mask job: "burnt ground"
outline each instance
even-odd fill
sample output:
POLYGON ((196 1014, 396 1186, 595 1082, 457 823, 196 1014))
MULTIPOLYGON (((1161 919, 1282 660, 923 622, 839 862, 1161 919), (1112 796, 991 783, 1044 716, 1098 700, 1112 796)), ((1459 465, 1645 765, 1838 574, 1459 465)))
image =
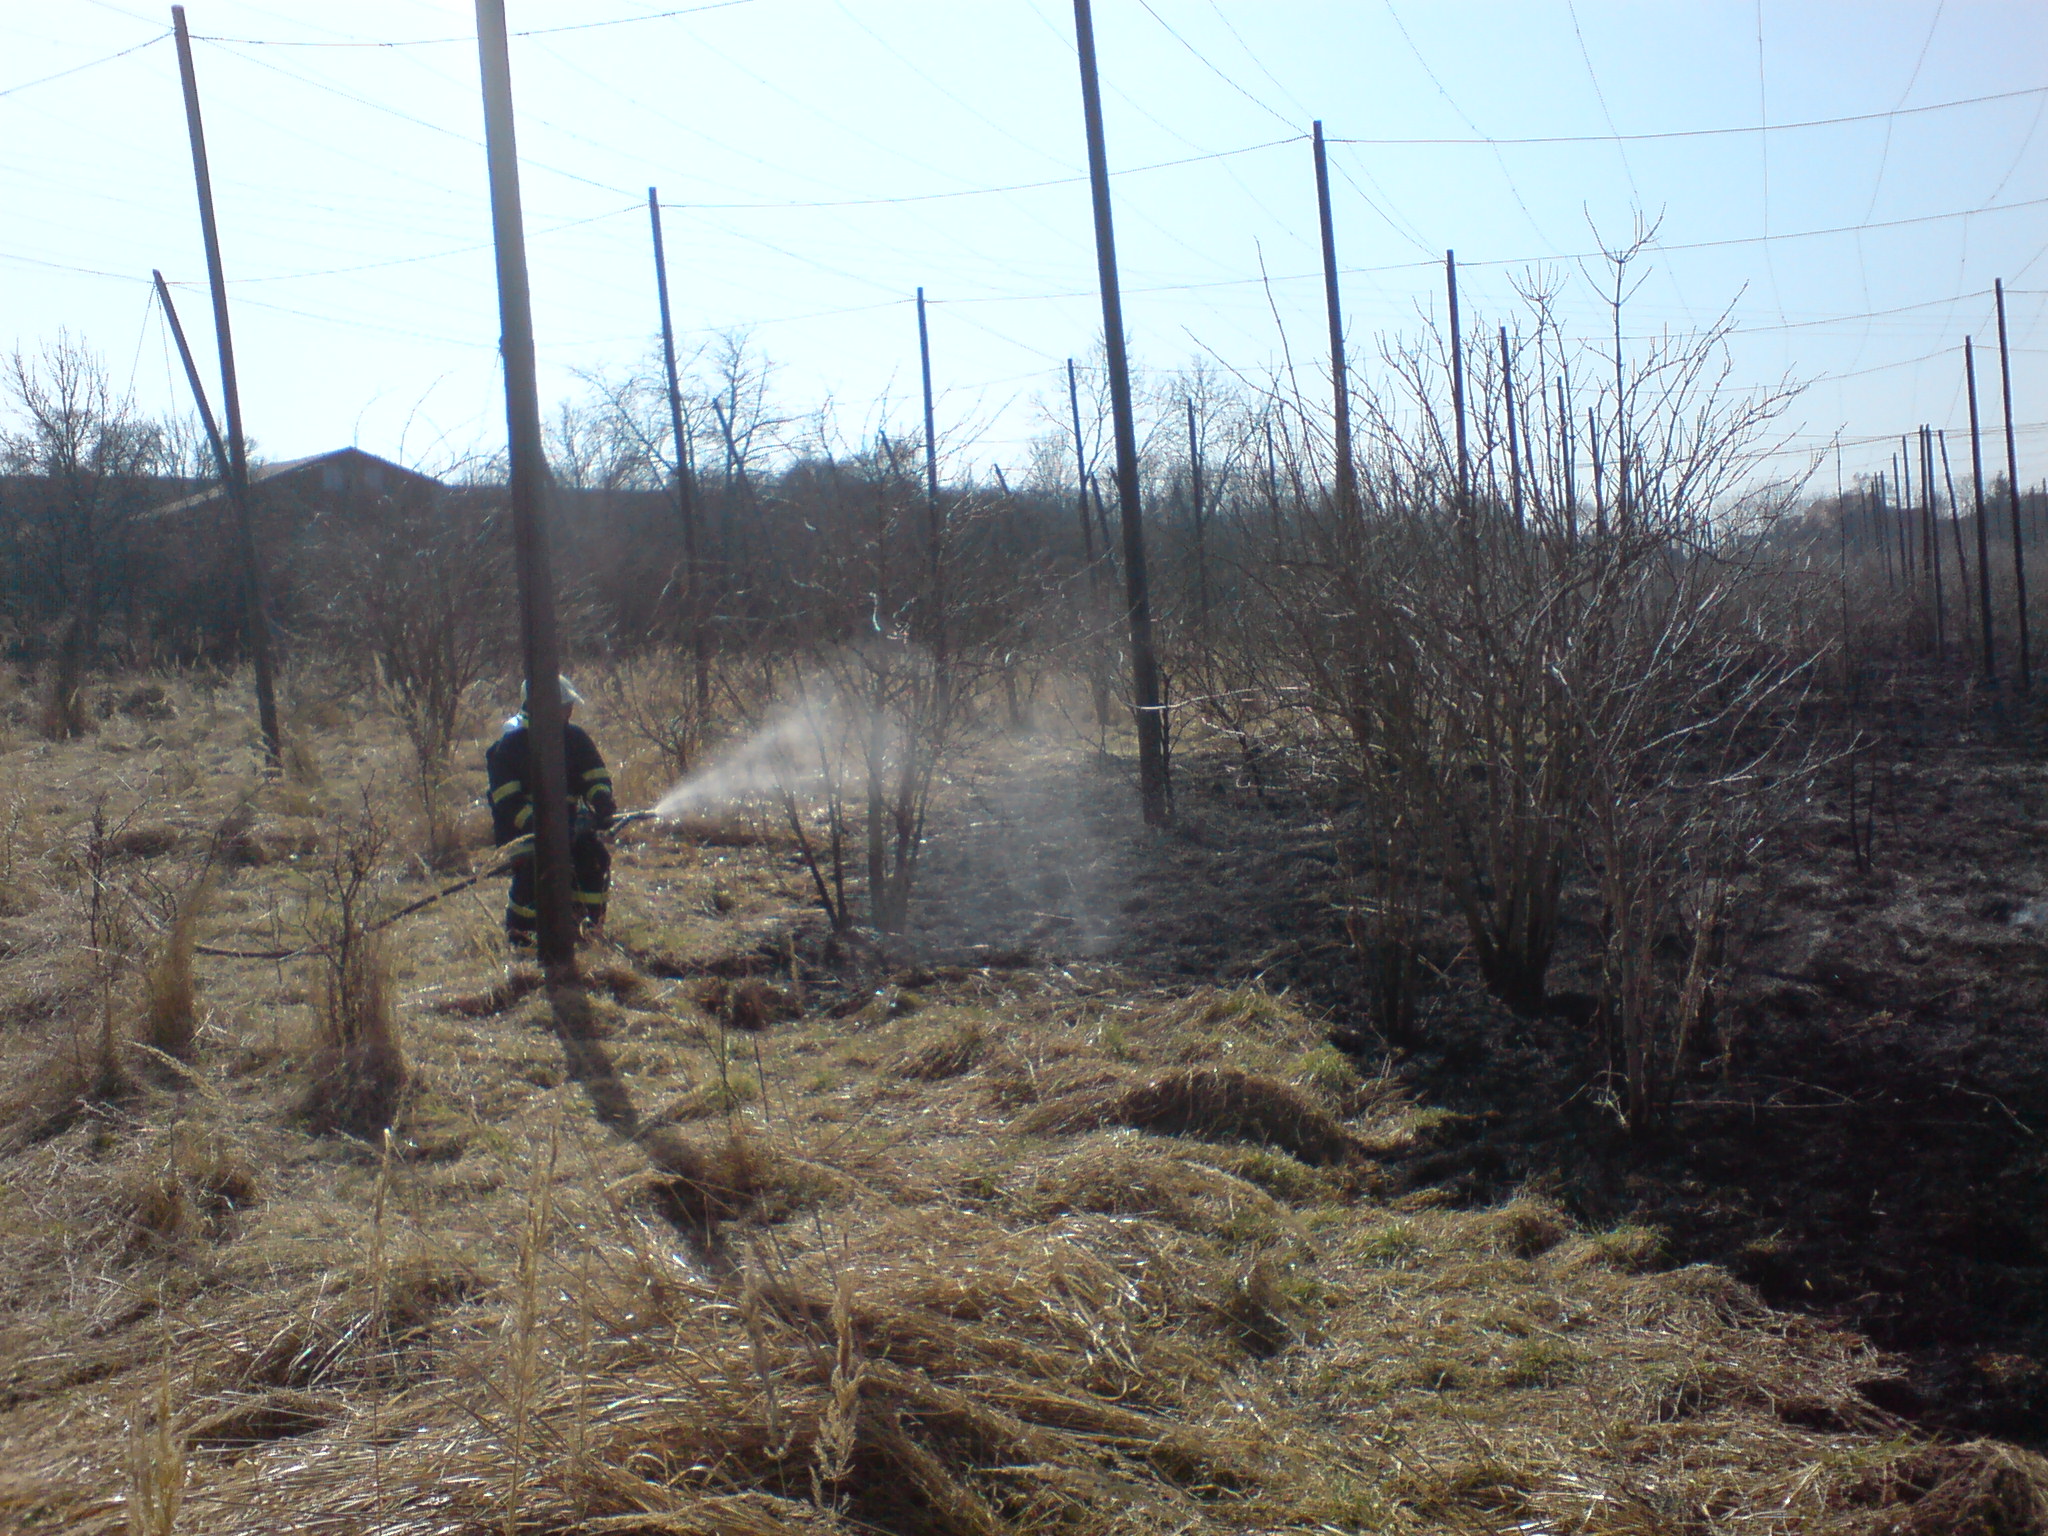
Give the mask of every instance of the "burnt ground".
POLYGON ((1052 964, 1085 956, 1161 982, 1258 980, 1315 1002, 1373 1070, 1387 1065, 1416 1098, 1452 1112, 1398 1173, 1473 1205, 1536 1189, 1596 1226, 1637 1219, 1662 1229, 1672 1263, 1721 1263, 1778 1304, 1857 1328, 1894 1356, 1904 1380, 1872 1387, 1880 1406, 1937 1431, 2048 1443, 2048 743, 2036 716, 1945 679, 1908 678, 1866 686, 1854 713, 1857 804, 1875 804, 1863 859, 1851 841, 1846 764, 1831 771, 1768 849, 1771 897, 1750 910, 1740 957, 1664 1134, 1630 1140, 1602 1101, 1603 1061, 1572 995, 1591 936, 1585 921, 1567 927, 1553 981, 1562 1005, 1551 1017, 1518 1020, 1479 990, 1448 922, 1426 940, 1439 969, 1412 1042, 1396 1049, 1369 1031, 1344 930, 1346 795, 1327 786, 1250 790, 1227 761, 1191 755, 1178 766, 1176 829, 1150 834, 1137 825, 1127 767, 1024 747, 974 777, 934 829, 915 939, 923 956, 969 964, 1052 964))

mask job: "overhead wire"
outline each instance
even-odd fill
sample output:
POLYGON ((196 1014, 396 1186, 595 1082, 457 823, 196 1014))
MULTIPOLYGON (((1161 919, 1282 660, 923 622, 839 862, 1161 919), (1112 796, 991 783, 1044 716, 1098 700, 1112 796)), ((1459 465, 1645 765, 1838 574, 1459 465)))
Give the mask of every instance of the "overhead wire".
MULTIPOLYGON (((1422 52, 1396 8, 1393 0, 1383 0, 1384 6, 1409 50, 1447 105, 1476 135, 1485 136, 1476 123, 1453 98, 1422 52)), ((1552 243, 1549 236, 1536 221, 1507 167, 1505 158, 1495 145, 1494 154, 1501 173, 1515 202, 1539 240, 1547 244, 1552 243)))
MULTIPOLYGON (((1185 50, 1227 86, 1265 113, 1294 131, 1296 139, 1300 139, 1300 123, 1272 106, 1208 57, 1176 28, 1147 0, 1139 0, 1141 7, 1185 50)), ((1286 217, 1276 212, 1236 174, 1235 169, 1226 165, 1225 173, 1250 203, 1270 224, 1300 241, 1301 237, 1286 217)))
MULTIPOLYGON (((1900 111, 1916 85, 1944 11, 1947 0, 1937 0, 1932 16, 1905 86, 1897 99, 1893 114, 1887 114, 1888 119, 1897 115, 1904 115, 1900 111)), ((1890 121, 1887 121, 1886 132, 1864 217, 1868 219, 1875 210, 1887 169, 1891 137, 1890 121)))
POLYGON ((1298 134, 1301 126, 1299 122, 1278 111, 1219 67, 1197 48, 1158 12, 1150 0, 1139 0, 1140 7, 1185 50, 1220 80, 1261 110, 1292 129, 1298 134))
POLYGON ((1764 123, 1703 128, 1594 134, 1495 136, 1453 137, 1378 137, 1350 136, 1330 138, 1330 142, 1393 147, 1513 147, 1652 142, 1782 133, 1853 125, 2023 99, 2048 96, 2048 84, 1947 100, 1918 106, 1779 123, 1764 123))
POLYGON ((842 0, 836 0, 837 8, 846 19, 867 36, 890 57, 957 107, 1013 144, 1056 164, 1067 163, 1061 157, 1016 135, 1005 125, 982 111, 943 82, 933 77, 860 17, 842 0))
POLYGON ((1315 115, 1262 60, 1239 31, 1217 0, 1208 0, 1211 11, 1251 62, 1301 114, 1303 120, 1313 119, 1315 115))
MULTIPOLYGON (((1386 145, 1427 145, 1449 143, 1483 144, 1495 148, 1515 144, 1578 143, 1605 142, 1614 143, 1623 157, 1624 169, 1628 169, 1624 145, 1642 140, 1712 137, 1745 133, 1754 133, 1767 137, 1770 133, 1800 129, 1821 129, 1856 122, 1865 122, 1880 118, 1888 120, 1914 114, 1941 111, 2032 96, 2036 102, 2034 120, 2013 162, 1992 192, 1990 201, 1982 207, 1887 221, 1872 221, 1826 229, 1783 232, 1771 230, 1768 226, 1768 201, 1766 205, 1766 227, 1763 235, 1725 238, 1672 245, 1665 248, 1674 251, 1702 250, 1750 244, 1762 244, 1768 254, 1778 240, 1814 238, 1831 235, 1897 228, 1914 225, 1929 224, 1949 219, 1961 218, 1967 231, 1969 218, 1983 214, 2029 208, 2048 202, 2048 198, 2031 199, 2008 204, 1998 204, 1996 200, 2024 160, 2044 111, 2048 111, 2048 87, 2030 88, 1908 108, 1902 106, 1886 113, 1872 113, 1800 123, 1774 124, 1769 122, 1767 110, 1760 112, 1758 124, 1734 128, 1687 130, 1666 133, 1624 134, 1614 131, 1604 135, 1582 135, 1521 139, 1494 139, 1481 134, 1478 138, 1470 140, 1414 139, 1384 140, 1349 138, 1331 141, 1355 147, 1369 144, 1386 145)), ((966 198, 1027 192, 1036 188, 1076 184, 1085 181, 1085 177, 1074 176, 1033 183, 1021 183, 1005 187, 963 188, 944 192, 901 194, 892 196, 851 199, 820 199, 806 202, 795 200, 781 202, 761 201, 749 203, 715 204, 670 201, 667 206, 684 208, 696 214, 709 209, 735 212, 755 210, 882 206, 957 198, 966 198)), ((276 273, 258 277, 237 279, 238 286, 253 283, 283 281, 326 276, 348 276, 354 273, 372 271, 388 266, 412 265, 472 253, 489 248, 487 243, 475 243, 441 251, 427 252, 391 260, 359 263, 353 266, 332 267, 300 272, 276 273)), ((1971 293, 1959 293, 1947 299, 1927 300, 1917 304, 1896 306, 1888 309, 1867 310, 1862 317, 1837 316, 1810 320, 1791 320, 1785 316, 1781 302, 1778 323, 1738 328, 1733 334, 1781 330, 1785 331, 1834 325, 1858 318, 1868 319, 1880 316, 1900 314, 1919 309, 1932 308, 1982 296, 1982 289, 1971 293)), ((310 80, 280 66, 268 64, 247 55, 242 55, 246 62, 257 63, 261 66, 335 94, 473 145, 479 141, 462 134, 338 87, 318 80, 310 80)), ((1292 125, 1292 121, 1260 97, 1237 82, 1224 70, 1190 43, 1146 0, 1141 0, 1145 10, 1205 67, 1268 114, 1292 125)), ((1300 134, 1294 136, 1222 151, 1210 151, 1144 166, 1130 167, 1116 173, 1120 176, 1210 161, 1228 162, 1233 157, 1254 153, 1298 141, 1300 134)), ((726 227, 713 219, 705 222, 731 238, 747 240, 789 259, 799 261, 844 279, 862 283, 889 292, 889 285, 861 277, 858 273, 831 267, 773 242, 746 235, 739 230, 726 227)), ((1258 279, 1239 278, 1208 282, 1147 284, 1136 285, 1129 290, 1134 293, 1161 293, 1224 288, 1262 281, 1258 279)), ((1092 293, 1084 290, 1076 293, 970 295, 944 302, 959 304, 1024 301, 1033 299, 1052 300, 1092 297, 1092 293)), ((36 258, 5 255, 5 259, 25 262, 37 266, 98 276, 140 281, 127 275, 98 268, 79 266, 75 267, 36 258)), ((847 309, 818 311, 811 316, 790 316, 764 320, 754 323, 771 324, 841 313, 852 313, 864 309, 881 309, 907 302, 899 296, 874 305, 854 306, 847 309)), ((1943 355, 1934 352, 1925 358, 1902 360, 1851 373, 1820 375, 1822 381, 1856 377, 1863 373, 1880 372, 1887 369, 1910 366, 1943 355)), ((1435 264, 1433 255, 1429 262, 1408 262, 1377 266, 1364 266, 1345 269, 1348 274, 1357 275, 1413 269, 1435 264)), ((571 221, 559 227, 566 228, 617 218, 638 210, 638 201, 629 206, 609 209, 602 213, 571 221)), ((144 49, 161 40, 166 34, 159 35, 99 60, 94 60, 61 73, 71 74, 144 49)), ((1469 261, 1465 264, 1474 267, 1487 267, 1507 265, 1524 265, 1533 260, 1568 260, 1577 258, 1548 255, 1540 258, 1500 258, 1469 261)), ((316 321, 334 324, 355 324, 359 322, 292 309, 282 305, 264 304, 262 306, 316 321)), ((538 29, 526 35, 549 32, 586 30, 594 26, 623 24, 628 21, 659 19, 654 17, 629 17, 613 21, 582 24, 572 27, 538 29)), ((1008 343, 1049 358, 1049 354, 973 320, 963 313, 960 317, 1008 343)), ((578 181, 624 196, 624 189, 607 187, 605 183, 564 171, 578 181)), ((428 332, 410 332, 390 326, 376 328, 430 340, 454 340, 434 336, 428 332)), ((1304 281, 1319 277, 1319 273, 1305 272, 1279 276, 1275 281, 1304 281)), ((1340 172, 1355 190, 1372 206, 1372 201, 1340 164, 1340 172)), ((1616 126, 1602 94, 1601 105, 1609 129, 1615 130, 1616 126)), ((724 7, 693 7, 688 10, 661 13, 665 15, 685 15, 693 11, 725 8, 724 7)), ((29 81, 0 93, 4 95, 26 89, 42 81, 29 81)), ((257 46, 280 40, 242 39, 239 43, 246 46, 257 46)), ((1590 57, 1586 61, 1596 94, 1601 95, 1598 77, 1592 73, 1590 57)), ((1399 228, 1384 211, 1374 205, 1374 212, 1392 227, 1399 228)), ((1410 232, 1400 231, 1405 239, 1414 240, 1419 249, 1426 249, 1421 240, 1410 232)), ((1276 78, 1247 50, 1247 54, 1268 78, 1276 78)), ((1447 101, 1452 100, 1431 71, 1431 78, 1447 101)), ((1418 51, 1417 57, 1427 73, 1429 65, 1418 51)), ((1388 9, 1399 25, 1400 19, 1390 3, 1388 9)), ((1242 47, 1243 41, 1233 27, 1230 31, 1242 47)), ((1477 125, 1468 117, 1464 120, 1478 133, 1477 125)), ((2030 262, 2016 275, 2023 275, 2034 263, 2030 262)), ((542 170, 559 171, 560 167, 540 166, 542 170)), ((340 44, 325 45, 308 43, 303 46, 345 46, 340 44)), ((873 35, 872 31, 854 17, 855 22, 873 35)), ((1580 44, 1583 56, 1586 47, 1581 35, 1580 44)), ((121 11, 119 6, 106 6, 109 10, 121 11)), ((912 68, 930 84, 929 77, 912 68)), ((1760 67, 1760 94, 1764 85, 1760 67)), ((1767 98, 1760 96, 1760 101, 1767 108, 1767 98)), ((1414 49, 1414 39, 1408 38, 1410 48, 1414 49)), ((767 86, 758 76, 754 76, 757 82, 767 86)), ((535 231, 537 236, 552 231, 535 231)), ((560 129, 560 131, 573 134, 573 130, 560 129)), ((612 146, 597 145, 610 151, 612 146)), ((561 57, 549 49, 550 56, 561 57)), ((369 46, 355 43, 346 46, 369 46)), ((43 78, 57 79, 62 75, 43 78)), ((730 150, 734 146, 720 146, 730 150)), ((584 140, 595 145, 595 140, 584 140)), ((477 345, 465 342, 460 345, 477 345)), ((252 299, 245 302, 260 302, 252 299)))
POLYGON ((1626 150, 1626 140, 1621 136, 1592 60, 1574 0, 1564 0, 1579 54, 1598 105, 1615 147, 1633 198, 1639 205, 1642 200, 1626 150))
MULTIPOLYGON (((437 123, 313 76, 308 76, 226 45, 214 44, 224 53, 301 83, 479 149, 483 147, 482 141, 465 132, 437 123)), ((567 169, 521 154, 521 164, 620 196, 630 195, 626 190, 567 169)))
MULTIPOLYGON (((1358 165, 1356 177, 1339 159, 1331 159, 1338 174, 1374 215, 1399 237, 1411 243, 1420 251, 1433 255, 1437 247, 1422 236, 1414 222, 1402 214, 1391 197, 1354 152, 1358 165), (1360 185, 1359 176, 1371 189, 1360 185)), ((1207 0, 1211 11, 1249 61, 1301 115, 1301 120, 1313 120, 1316 114, 1296 96, 1255 51, 1217 0, 1207 0)))
POLYGON ((56 72, 0 89, 0 99, 87 71, 129 56, 162 42, 173 35, 168 32, 160 32, 150 38, 114 52, 56 72))
MULTIPOLYGON (((455 44, 475 45, 474 33, 429 38, 386 40, 301 40, 193 34, 195 39, 254 46, 397 49, 455 44)), ((653 13, 547 27, 513 30, 509 36, 524 38, 585 31, 671 19, 752 4, 756 0, 715 0, 711 3, 653 13)))
MULTIPOLYGON (((1759 125, 1769 121, 1768 107, 1763 0, 1754 0, 1757 87, 1759 125)), ((1770 139, 1768 134, 1760 134, 1758 139, 1761 197, 1762 230, 1765 237, 1771 233, 1771 199, 1769 151, 1770 139)), ((1764 247, 1766 274, 1780 319, 1784 318, 1783 299, 1776 268, 1774 248, 1767 243, 1764 247)))

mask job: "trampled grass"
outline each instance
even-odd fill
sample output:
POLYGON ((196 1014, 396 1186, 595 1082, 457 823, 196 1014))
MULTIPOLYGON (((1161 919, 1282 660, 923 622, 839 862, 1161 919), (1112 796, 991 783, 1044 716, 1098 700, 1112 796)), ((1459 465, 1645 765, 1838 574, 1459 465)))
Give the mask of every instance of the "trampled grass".
MULTIPOLYGON (((184 1057, 127 1046, 124 1092, 98 1093, 90 1006, 57 958, 80 914, 61 814, 13 864, 28 895, 0 919, 0 1044, 12 1088, 0 1118, 0 1528, 78 1532, 703 1533, 1298 1532, 2017 1532, 2041 1529, 2048 1468, 2012 1447, 1920 1440, 1858 1390, 1886 1367, 1854 1336, 1769 1309, 1719 1269, 1666 1266, 1654 1230, 1584 1231, 1535 1194, 1479 1210, 1404 1183, 1383 1159, 1427 1132, 1434 1113, 1326 1046, 1326 1023, 1257 987, 1162 989, 1104 963, 838 974, 815 959, 802 874, 775 836, 629 837, 618 852, 618 948, 598 955, 573 996, 505 963, 491 890, 448 899, 394 931, 374 984, 407 1068, 376 1119, 315 1117, 338 1004, 317 965, 196 957, 184 1057)), ((190 908, 150 900, 186 880, 247 777, 249 724, 234 699, 178 686, 175 720, 122 722, 58 747, 6 742, 3 761, 76 802, 126 795, 172 835, 130 860, 138 957, 190 908)), ((213 948, 284 948, 304 929, 308 862, 371 792, 405 843, 393 736, 378 723, 339 720, 312 742, 322 780, 260 788, 243 839, 262 854, 221 869, 197 935, 213 948)), ((118 1002, 132 1038, 149 1030, 153 1003, 136 968, 118 1002)), ((391 902, 427 889, 393 857, 391 902)))

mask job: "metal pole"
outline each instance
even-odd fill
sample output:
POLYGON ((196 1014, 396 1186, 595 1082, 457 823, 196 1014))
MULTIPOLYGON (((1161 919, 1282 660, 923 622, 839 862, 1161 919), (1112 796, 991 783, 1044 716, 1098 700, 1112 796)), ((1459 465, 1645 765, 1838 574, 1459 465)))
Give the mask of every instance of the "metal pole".
POLYGON ((1524 520, 1524 508, 1522 470, 1517 431, 1516 405, 1511 355, 1505 326, 1499 330, 1499 339, 1505 410, 1505 422, 1510 473, 1511 503, 1516 522, 1519 526, 1524 520))
POLYGON ((1984 677, 1987 682, 1995 680, 1992 612, 1989 573, 1987 516, 1984 501, 1982 450, 1973 338, 1965 337, 1965 367, 1971 438, 1972 476, 1978 559, 1979 603, 1982 629, 1984 677))
POLYGON ((564 709, 558 686, 560 661, 547 526, 548 471, 543 446, 503 0, 475 0, 506 391, 510 492, 526 681, 530 790, 534 811, 538 955, 546 969, 573 972, 575 929, 571 895, 570 835, 564 754, 564 709))
POLYGON ((1348 377, 1335 250, 1325 140, 1320 119, 1311 126, 1333 389, 1333 448, 1335 460, 1335 488, 1338 507, 1344 512, 1356 511, 1356 481, 1352 445, 1348 377))
POLYGON ((171 7, 208 272, 222 382, 227 464, 226 489, 235 521, 248 641, 255 678, 259 725, 271 766, 282 766, 282 741, 276 704, 265 589, 255 541, 246 452, 222 260, 190 38, 183 6, 171 7))
POLYGON ((1170 819, 1166 736, 1148 590, 1134 418, 1121 304, 1090 0, 1074 0, 1075 18, 1116 449, 1116 465, 1132 653, 1134 708, 1139 760, 1139 787, 1142 816, 1148 825, 1165 825, 1170 819))
POLYGON ((924 288, 915 290, 923 399, 928 534, 928 630, 935 663, 943 674, 946 651, 946 630, 941 581, 942 573, 943 519, 936 460, 935 416, 928 326, 924 288))
POLYGON ((1454 251, 1447 251, 1445 261, 1448 296, 1453 399, 1457 458, 1457 478, 1459 511, 1468 516, 1470 512, 1470 477, 1464 371, 1456 268, 1454 251))
POLYGON ((659 304, 665 376, 672 431, 676 502, 685 545, 687 602, 693 654, 696 703, 700 717, 708 711, 710 699, 709 637, 704 610, 702 571, 688 435, 685 428, 679 383, 660 208, 656 187, 648 187, 648 203, 659 304))
POLYGON ((1999 339, 2001 381, 2017 614, 2017 654, 2015 675, 2020 691, 2027 692, 2030 682, 2030 652, 2028 611, 2021 528, 2021 498, 2017 480, 2015 424, 2013 414, 2008 338, 2003 286, 2001 278, 1994 283, 1999 339))

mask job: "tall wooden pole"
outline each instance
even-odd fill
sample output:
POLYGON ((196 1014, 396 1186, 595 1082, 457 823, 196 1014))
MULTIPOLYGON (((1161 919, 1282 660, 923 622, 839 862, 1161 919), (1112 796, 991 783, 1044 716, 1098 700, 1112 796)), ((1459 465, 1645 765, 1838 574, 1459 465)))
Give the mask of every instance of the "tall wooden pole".
POLYGON ((1969 567, 1963 540, 1960 519, 1960 504, 1955 491, 1945 429, 1937 429, 1935 433, 1950 514, 1950 524, 1957 571, 1957 620, 1959 643, 1966 651, 1971 642, 1969 633, 1971 598, 1969 587, 1969 567))
POLYGON ((1906 588, 1911 606, 1911 584, 1912 574, 1910 543, 1907 536, 1907 507, 1911 494, 1909 481, 1902 482, 1900 458, 1894 453, 1891 459, 1891 479, 1892 499, 1896 506, 1891 522, 1891 531, 1897 542, 1901 584, 1906 588))
POLYGON ((1837 489, 1835 506, 1838 528, 1838 590, 1841 642, 1845 669, 1852 661, 1850 642, 1850 611, 1848 590, 1849 536, 1840 439, 1837 433, 1834 449, 1837 489))
POLYGON ((1072 418, 1073 440, 1077 466, 1077 507, 1086 565, 1092 569, 1096 563, 1091 520, 1089 516, 1088 473, 1084 443, 1082 438, 1076 369, 1073 358, 1065 360, 1072 418))
POLYGON ((656 187, 648 187, 648 203, 660 315, 667 398, 671 420, 674 461, 674 489, 685 549, 687 610, 693 656, 695 698, 700 718, 710 709, 709 631, 704 606, 704 587, 689 440, 684 424, 660 209, 656 187))
POLYGON ((1455 257, 1454 251, 1447 251, 1445 259, 1449 317, 1453 400, 1456 445, 1458 505, 1462 515, 1471 513, 1470 482, 1465 376, 1455 257))
POLYGON ((1518 526, 1524 521, 1524 504, 1521 457, 1518 438, 1512 355, 1505 326, 1498 331, 1504 396, 1507 448, 1510 461, 1510 492, 1513 513, 1518 526))
POLYGON ((558 685, 560 658, 547 523, 549 473, 544 455, 503 0, 475 0, 506 391, 510 492, 526 682, 526 711, 534 824, 538 955, 545 969, 573 973, 575 929, 571 887, 570 836, 564 753, 564 708, 558 685))
POLYGON ((1142 816, 1148 825, 1165 825, 1170 819, 1166 735, 1148 589, 1134 417, 1121 303, 1090 0, 1073 0, 1076 29, 1113 418, 1129 624, 1131 632, 1134 708, 1139 758, 1139 787, 1142 816))
POLYGON ((1210 596, 1206 541, 1206 523, 1207 505, 1204 469, 1197 428, 1196 410, 1192 397, 1184 401, 1191 480, 1193 545, 1196 568, 1196 629, 1198 641, 1205 648, 1208 642, 1210 611, 1210 596))
POLYGON ((166 283, 160 271, 152 269, 152 278, 158 299, 163 309, 206 435, 215 466, 224 489, 231 484, 231 462, 205 392, 198 368, 166 283))
POLYGON ((924 288, 915 290, 922 387, 927 511, 927 638, 940 674, 944 675, 947 639, 942 587, 943 516, 936 459, 935 413, 929 335, 924 288))
POLYGON ((1561 468, 1563 479, 1562 496, 1567 542, 1575 545, 1577 537, 1575 430, 1569 388, 1569 364, 1561 361, 1557 388, 1558 406, 1557 415, 1561 468))
POLYGON ((2030 685, 2030 653, 2027 593, 2021 527, 2021 498, 2017 480, 2015 423, 2013 413, 2008 337, 2003 286, 2000 278, 1994 284, 1999 340, 2000 366, 2017 617, 2016 681, 2021 692, 2026 692, 2030 685))
POLYGON ((226 488, 235 522, 247 636, 255 679, 259 724, 267 756, 274 768, 282 765, 282 742, 276 703, 265 590, 255 539, 244 434, 222 260, 191 44, 183 6, 171 7, 208 272, 221 374, 227 462, 226 488))
POLYGON ((1909 449, 1904 433, 1898 440, 1898 472, 1906 478, 1898 482, 1898 513, 1907 541, 1907 559, 1913 563, 1913 571, 1923 583, 1927 578, 1927 548, 1925 544, 1925 530, 1921 530, 1921 539, 1915 543, 1912 513, 1919 508, 1919 498, 1913 497, 1913 449, 1909 449))
POLYGON ((1934 459, 1931 427, 1923 424, 1919 433, 1923 521, 1928 562, 1928 570, 1933 592, 1935 653, 1938 659, 1945 649, 1946 616, 1940 545, 1933 486, 1934 459))
POLYGON ((1965 337, 1965 367, 1971 438, 1973 501, 1976 522, 1979 598, 1982 637, 1984 678, 1988 682, 1995 680, 1993 629, 1989 572, 1987 516, 1984 499, 1982 446, 1974 355, 1973 338, 1965 337))
POLYGON ((1596 535, 1604 540, 1607 530, 1603 478, 1603 466, 1598 428, 1594 407, 1589 405, 1586 410, 1596 528, 1596 535))
POLYGON ((1336 501, 1341 512, 1350 513, 1357 511, 1356 475, 1352 444, 1348 377, 1323 125, 1319 119, 1311 126, 1333 390, 1333 442, 1336 501))

